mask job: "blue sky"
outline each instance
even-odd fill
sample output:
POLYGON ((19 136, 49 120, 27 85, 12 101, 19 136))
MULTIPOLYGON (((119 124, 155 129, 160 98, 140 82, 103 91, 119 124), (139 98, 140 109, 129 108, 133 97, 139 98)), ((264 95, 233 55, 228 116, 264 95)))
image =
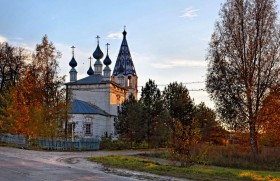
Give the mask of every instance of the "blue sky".
MULTIPOLYGON (((75 57, 78 63, 77 69, 78 73, 78 78, 82 78, 86 76, 86 72, 89 66, 89 59, 96 47, 96 35, 100 36, 100 47, 105 54, 105 44, 110 42, 109 55, 112 61, 111 69, 113 69, 121 42, 123 27, 126 26, 127 36, 128 43, 139 79, 139 85, 142 86, 147 82, 149 78, 154 80, 162 90, 164 85, 176 81, 185 83, 194 82, 203 82, 199 83, 185 84, 189 90, 205 89, 205 84, 204 84, 207 65, 206 59, 208 44, 214 28, 215 21, 219 19, 218 12, 219 14, 220 5, 225 0, 143 0, 139 1, 133 0, 24 0, 0 0, 0 41, 7 41, 15 46, 21 46, 33 51, 36 44, 41 42, 41 39, 46 33, 48 37, 62 53, 62 57, 59 61, 61 69, 60 75, 68 75, 70 68, 68 64, 71 58, 71 45, 75 46, 75 57)), ((190 94, 197 104, 202 101, 206 103, 209 107, 214 107, 205 91, 190 91, 190 94)))

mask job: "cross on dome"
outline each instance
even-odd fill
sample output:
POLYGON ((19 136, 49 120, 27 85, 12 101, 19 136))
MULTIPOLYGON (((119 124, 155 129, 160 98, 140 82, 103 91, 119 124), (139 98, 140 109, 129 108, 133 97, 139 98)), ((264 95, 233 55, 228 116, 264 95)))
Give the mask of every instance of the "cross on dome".
POLYGON ((107 55, 108 53, 108 48, 110 44, 108 43, 104 45, 108 46, 107 47, 107 55))
POLYGON ((92 59, 91 55, 88 59, 90 60, 90 64, 92 59))
POLYGON ((76 47, 73 46, 69 48, 72 48, 72 58, 69 63, 69 65, 73 68, 77 66, 77 63, 74 57, 74 48, 76 47))
POLYGON ((73 46, 69 48, 72 48, 72 54, 74 57, 74 49, 77 47, 73 46))
POLYGON ((99 43, 100 36, 98 34, 96 38, 97 40, 98 45, 99 43))

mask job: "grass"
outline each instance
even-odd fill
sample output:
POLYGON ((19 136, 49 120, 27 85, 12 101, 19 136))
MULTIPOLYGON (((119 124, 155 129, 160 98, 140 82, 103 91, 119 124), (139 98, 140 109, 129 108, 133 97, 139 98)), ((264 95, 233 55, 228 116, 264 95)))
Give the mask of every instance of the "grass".
POLYGON ((237 145, 229 145, 227 146, 210 146, 207 152, 206 159, 206 163, 210 165, 213 165, 226 167, 246 169, 261 170, 280 171, 280 148, 272 148, 264 147, 259 150, 261 151, 259 154, 256 158, 252 157, 251 153, 250 152, 250 148, 237 145))
POLYGON ((241 180, 250 181, 256 180, 257 181, 280 181, 280 172, 264 171, 243 170, 241 169, 225 168, 206 166, 201 166, 181 167, 164 164, 141 158, 129 156, 107 156, 105 157, 96 157, 90 158, 91 161, 99 163, 107 167, 126 169, 137 171, 146 172, 161 175, 181 178, 185 178, 194 180, 205 181, 211 181, 215 180, 224 181, 228 180, 235 181, 241 180))
MULTIPOLYGON (((260 153, 257 158, 252 157, 250 153, 250 149, 248 148, 237 145, 220 146, 214 145, 197 145, 192 151, 192 161, 198 164, 211 165, 232 168, 259 170, 280 171, 280 148, 273 148, 263 147, 260 153)), ((141 154, 141 156, 159 158, 171 160, 172 159, 176 159, 167 151, 163 151, 161 152, 157 152, 141 154)))

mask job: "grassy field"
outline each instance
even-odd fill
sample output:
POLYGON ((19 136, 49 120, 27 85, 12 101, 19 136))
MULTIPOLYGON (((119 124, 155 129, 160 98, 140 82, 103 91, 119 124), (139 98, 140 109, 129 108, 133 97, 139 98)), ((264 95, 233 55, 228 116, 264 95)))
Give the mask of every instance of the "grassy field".
POLYGON ((209 166, 201 166, 197 165, 189 167, 182 167, 170 165, 153 161, 149 159, 145 159, 137 157, 127 156, 108 156, 104 157, 96 157, 90 158, 91 161, 99 163, 107 167, 127 169, 137 171, 146 172, 154 174, 176 177, 202 181, 211 181, 215 180, 222 181, 230 181, 228 180, 234 181, 241 180, 250 181, 254 180, 259 181, 266 181, 264 180, 273 181, 280 181, 280 172, 266 171, 258 171, 238 169, 217 167, 209 166))
MULTIPOLYGON (((253 170, 280 171, 280 148, 275 147, 263 147, 257 158, 252 157, 251 153, 249 148, 236 145, 221 146, 215 145, 203 145, 198 145, 192 149, 192 162, 197 164, 217 166, 231 168, 235 168, 248 170, 253 170)), ((175 160, 177 159, 166 150, 162 150, 164 151, 141 154, 141 156, 146 157, 160 158, 165 159, 171 160, 175 160)))

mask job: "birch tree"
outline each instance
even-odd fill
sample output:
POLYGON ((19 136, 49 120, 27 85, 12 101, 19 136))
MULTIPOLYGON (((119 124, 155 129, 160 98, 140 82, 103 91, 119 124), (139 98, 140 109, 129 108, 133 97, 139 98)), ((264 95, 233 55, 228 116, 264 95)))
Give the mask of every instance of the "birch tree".
POLYGON ((231 124, 242 123, 250 131, 250 140, 251 150, 254 156, 258 153, 257 138, 257 131, 256 126, 258 121, 258 117, 263 101, 273 86, 279 83, 279 74, 280 70, 279 65, 280 60, 279 56, 280 40, 279 25, 277 19, 277 12, 275 0, 227 0, 222 6, 220 13, 220 19, 216 22, 215 29, 210 42, 208 58, 209 62, 207 77, 207 90, 216 104, 216 107, 224 121, 231 124))

